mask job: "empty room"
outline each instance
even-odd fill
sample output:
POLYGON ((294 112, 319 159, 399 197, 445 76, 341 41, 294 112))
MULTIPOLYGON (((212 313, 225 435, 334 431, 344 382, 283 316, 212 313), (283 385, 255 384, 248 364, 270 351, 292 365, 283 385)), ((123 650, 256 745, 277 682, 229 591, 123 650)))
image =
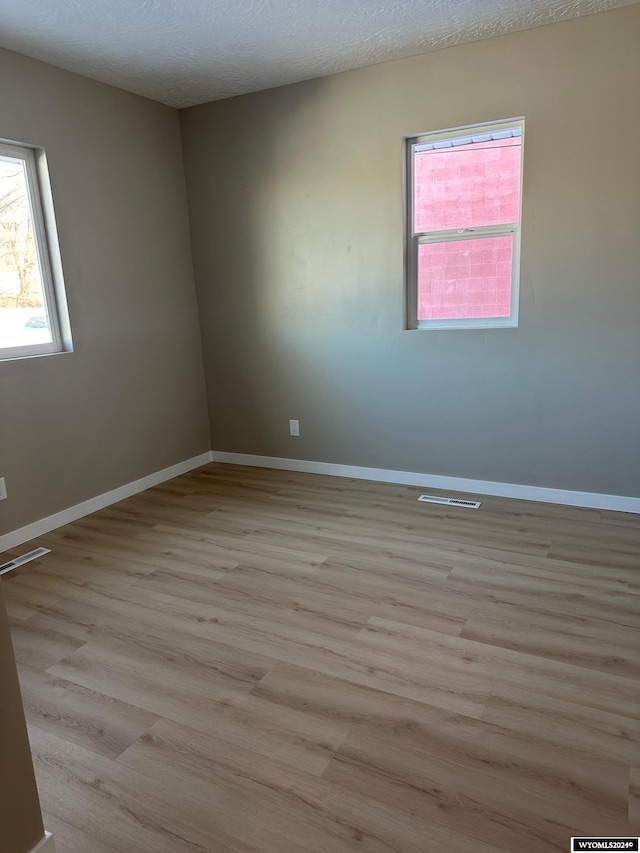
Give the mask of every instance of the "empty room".
POLYGON ((640 5, 622 0, 358 0, 322 4, 308 0, 153 0, 0 0, 0 853, 558 853, 580 850, 639 850, 640 835, 640 5))

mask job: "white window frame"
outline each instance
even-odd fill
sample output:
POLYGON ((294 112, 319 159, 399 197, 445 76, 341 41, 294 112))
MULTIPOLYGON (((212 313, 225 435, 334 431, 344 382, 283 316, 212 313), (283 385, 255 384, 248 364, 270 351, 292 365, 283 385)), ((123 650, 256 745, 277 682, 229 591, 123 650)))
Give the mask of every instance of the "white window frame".
POLYGON ((0 154, 24 162, 29 203, 33 225, 37 256, 41 275, 45 310, 52 338, 51 342, 39 344, 4 347, 0 344, 0 361, 72 351, 72 344, 54 211, 45 153, 43 149, 0 138, 0 154))
POLYGON ((524 117, 454 128, 404 137, 405 243, 405 330, 436 330, 510 328, 518 327, 519 311, 519 287, 523 175, 524 135, 524 117), (414 167, 416 149, 422 146, 440 142, 445 143, 457 139, 475 137, 516 129, 521 128, 520 216, 520 221, 515 223, 414 233, 415 200, 414 195, 415 180, 414 167), (423 244, 495 237, 512 235, 511 312, 509 317, 462 318, 418 320, 418 264, 419 246, 423 244))

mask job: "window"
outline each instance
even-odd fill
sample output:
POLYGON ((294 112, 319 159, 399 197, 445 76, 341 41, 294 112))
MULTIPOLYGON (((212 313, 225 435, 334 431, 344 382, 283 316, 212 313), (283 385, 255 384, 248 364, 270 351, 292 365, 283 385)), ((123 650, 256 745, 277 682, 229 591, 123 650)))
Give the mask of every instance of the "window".
POLYGON ((0 360, 47 354, 71 349, 71 344, 53 210, 44 151, 0 140, 0 360))
POLYGON ((406 224, 406 327, 410 329, 456 329, 518 326, 518 301, 523 119, 484 125, 425 134, 406 139, 406 224))

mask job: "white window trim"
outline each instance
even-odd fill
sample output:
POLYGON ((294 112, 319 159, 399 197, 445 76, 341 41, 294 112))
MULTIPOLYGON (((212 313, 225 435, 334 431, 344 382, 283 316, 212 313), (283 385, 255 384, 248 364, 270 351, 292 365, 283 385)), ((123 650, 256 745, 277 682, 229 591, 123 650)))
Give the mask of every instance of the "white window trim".
MULTIPOLYGON (((472 136, 475 129, 479 134, 490 132, 495 133, 521 127, 522 149, 524 153, 524 117, 508 120, 455 128, 423 134, 412 135, 404 138, 404 167, 405 213, 404 220, 405 242, 405 330, 439 330, 509 328, 517 327, 519 320, 519 293, 521 225, 517 223, 414 233, 414 153, 422 145, 465 135, 472 136), (511 286, 511 314, 507 317, 462 318, 418 320, 418 253, 420 244, 493 237, 513 234, 511 286)), ((522 218, 523 178, 523 169, 521 165, 520 188, 520 222, 522 218)))
POLYGON ((33 224, 37 255, 41 274, 46 314, 52 338, 51 342, 26 346, 0 347, 0 361, 53 354, 72 351, 72 342, 63 281, 61 261, 51 191, 45 154, 43 150, 22 144, 0 139, 0 153, 14 159, 22 159, 25 165, 30 208, 33 224))

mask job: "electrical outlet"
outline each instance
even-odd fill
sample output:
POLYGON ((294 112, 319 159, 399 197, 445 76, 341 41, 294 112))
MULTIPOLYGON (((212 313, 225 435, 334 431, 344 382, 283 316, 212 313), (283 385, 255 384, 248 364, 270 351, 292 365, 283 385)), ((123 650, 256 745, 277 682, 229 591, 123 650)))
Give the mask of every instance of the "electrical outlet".
POLYGON ((3 500, 7 498, 7 492, 5 480, 4 478, 0 478, 0 500, 3 500))
POLYGON ((299 420, 295 419, 290 419, 289 422, 290 436, 296 436, 296 437, 300 435, 300 431, 299 420))

